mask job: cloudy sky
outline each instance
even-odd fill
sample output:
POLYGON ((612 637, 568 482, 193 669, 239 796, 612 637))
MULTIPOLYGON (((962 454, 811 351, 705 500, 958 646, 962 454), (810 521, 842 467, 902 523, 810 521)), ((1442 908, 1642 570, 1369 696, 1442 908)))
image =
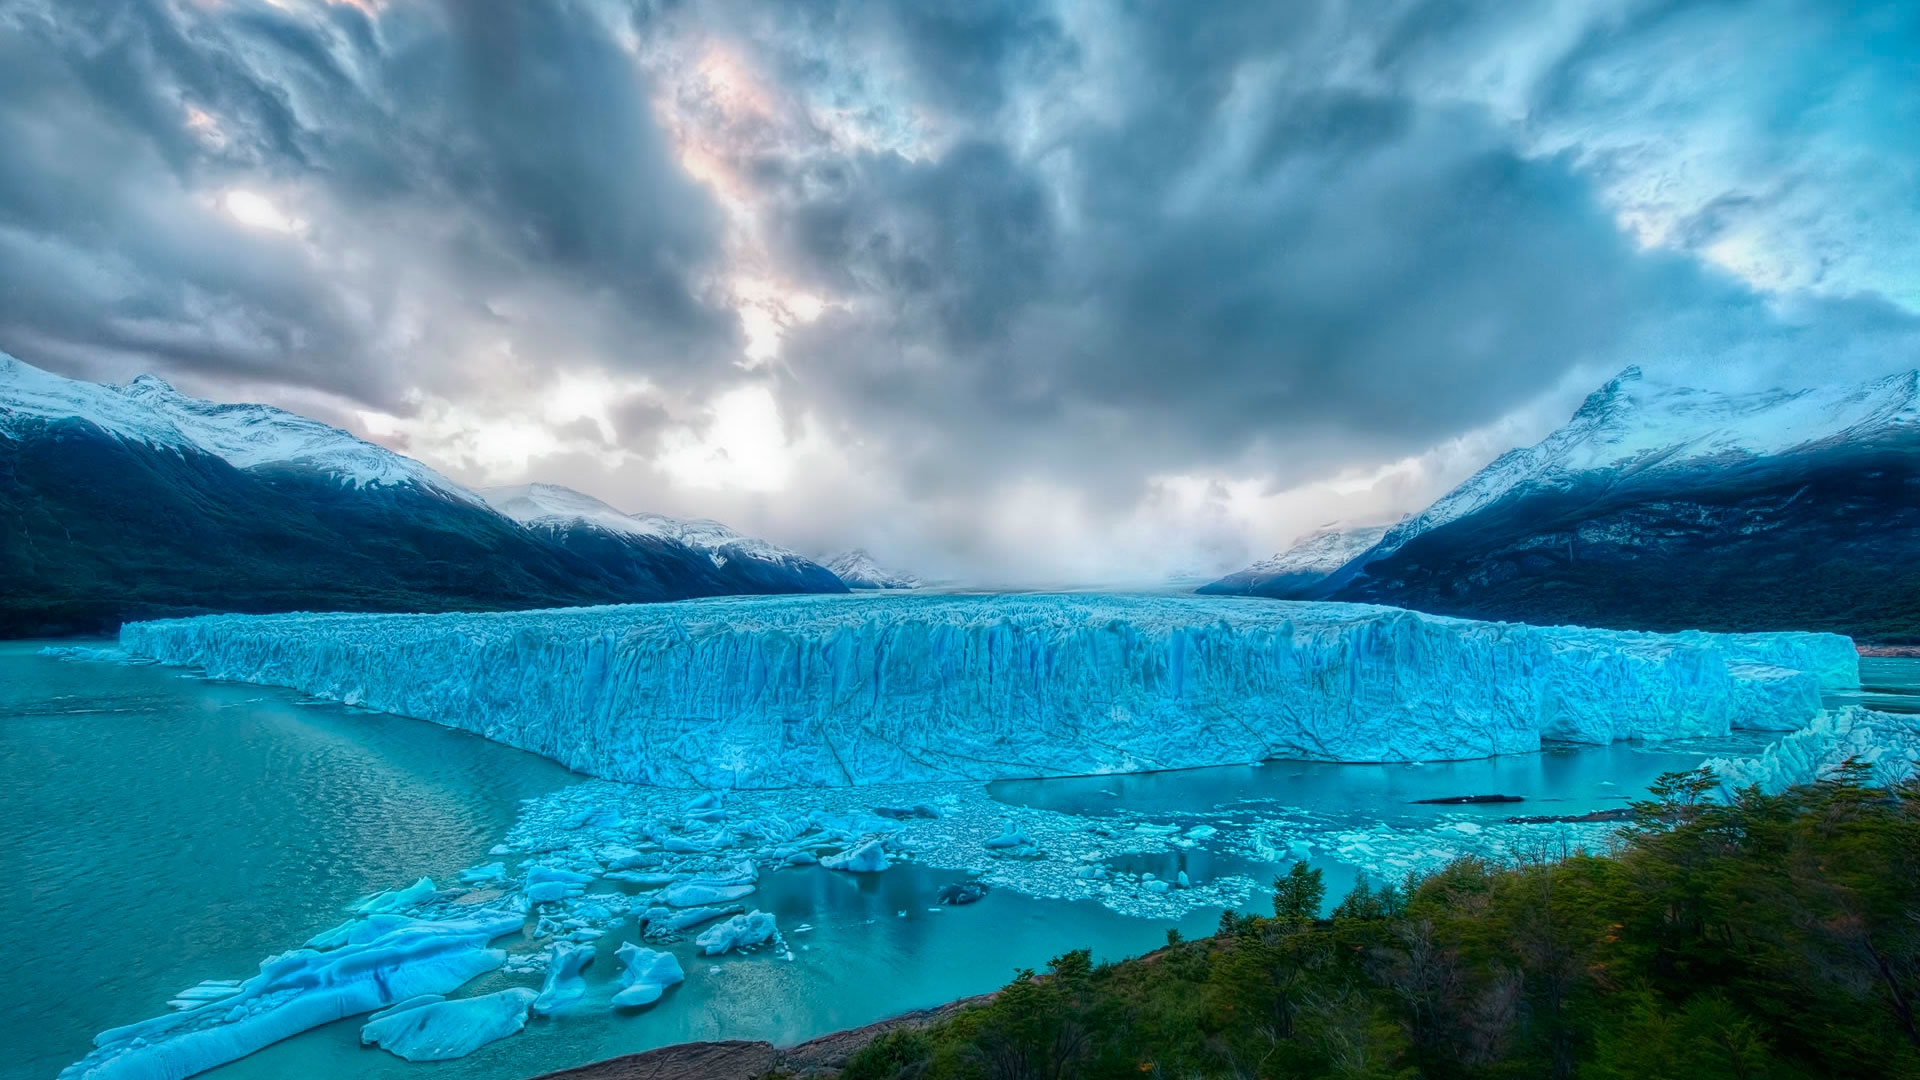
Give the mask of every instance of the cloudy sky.
POLYGON ((1379 0, 1216 3, 1011 0, 869 3, 817 0, 0 0, 0 349, 64 374, 115 381, 151 370, 202 396, 279 403, 405 451, 469 484, 555 480, 636 510, 712 516, 811 553, 859 544, 919 572, 1007 582, 1130 580, 1229 568, 1329 519, 1382 522, 1425 503, 1508 446, 1536 439, 1627 362, 1700 382, 1781 386, 1920 366, 1920 6, 1912 3, 1379 0))

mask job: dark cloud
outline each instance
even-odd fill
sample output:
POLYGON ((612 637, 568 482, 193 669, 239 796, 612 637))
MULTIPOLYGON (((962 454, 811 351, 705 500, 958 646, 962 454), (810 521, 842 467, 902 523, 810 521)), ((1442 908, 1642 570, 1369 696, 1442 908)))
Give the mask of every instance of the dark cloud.
MULTIPOLYGON (((139 356, 178 369, 282 377, 395 409, 408 382, 433 383, 437 367, 459 368, 472 326, 482 338, 515 333, 483 315, 496 299, 534 292, 584 309, 567 329, 575 351, 599 351, 603 363, 682 369, 722 362, 739 347, 733 313, 707 296, 721 229, 711 199, 679 169, 649 110, 650 87, 586 4, 449 3, 440 9, 394 4, 376 25, 360 8, 335 4, 297 13, 249 3, 201 6, 138 1, 15 7, 0 33, 0 139, 17 151, 0 157, 0 347, 139 356), (299 237, 246 228, 219 210, 229 185, 264 191, 303 227, 299 237), (428 295, 401 295, 391 288, 403 265, 433 281, 428 295), (396 355, 396 336, 415 352, 396 355)), ((554 344, 539 334, 526 351, 554 344)))
MULTIPOLYGON (((139 364, 196 374, 204 386, 288 384, 419 421, 411 445, 465 459, 496 420, 543 425, 556 451, 527 469, 631 504, 702 512, 661 453, 729 461, 730 422, 715 403, 744 385, 772 392, 784 439, 825 442, 833 468, 803 468, 788 492, 714 493, 714 512, 777 532, 981 565, 1055 526, 1008 524, 1060 509, 1028 491, 1071 491, 1089 536, 1150 515, 1181 513, 1209 550, 1232 547, 1229 480, 1278 490, 1349 467, 1372 468, 1513 418, 1629 362, 1675 365, 1734 381, 1787 380, 1810 353, 1851 374, 1910 361, 1920 300, 1911 181, 1920 165, 1920 17, 1913 5, 1651 1, 1526 5, 1464 0, 1240 4, 663 0, 389 0, 386 4, 15 0, 0 18, 0 348, 90 371, 139 364), (609 387, 590 420, 550 414, 531 396, 566 377, 609 387), (236 187, 267 197, 297 228, 249 229, 221 208, 236 187), (746 356, 752 329, 784 335, 776 356, 746 356), (1192 511, 1155 478, 1195 476, 1192 511)), ((1382 480, 1405 502, 1433 480, 1382 480)))

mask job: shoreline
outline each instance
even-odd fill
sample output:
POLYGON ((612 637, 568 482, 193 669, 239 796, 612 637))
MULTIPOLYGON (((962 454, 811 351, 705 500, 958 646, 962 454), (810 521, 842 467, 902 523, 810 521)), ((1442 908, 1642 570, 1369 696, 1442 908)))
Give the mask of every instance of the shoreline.
POLYGON ((1856 651, 1861 657, 1872 658, 1907 658, 1920 659, 1920 644, 1910 645, 1886 645, 1856 644, 1856 651))
POLYGON ((899 1028, 924 1028, 969 1008, 992 1001, 998 990, 904 1013, 863 1026, 836 1031, 782 1049, 766 1041, 730 1040, 679 1043, 541 1074, 532 1080, 753 1080, 772 1074, 808 1077, 836 1074, 851 1056, 882 1035, 899 1028))

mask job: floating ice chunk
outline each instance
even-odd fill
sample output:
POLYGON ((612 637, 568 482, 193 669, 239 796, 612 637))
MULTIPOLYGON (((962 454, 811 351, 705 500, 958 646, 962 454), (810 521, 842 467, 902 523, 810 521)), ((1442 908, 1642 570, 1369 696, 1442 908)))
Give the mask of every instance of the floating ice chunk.
POLYGON ((536 1015, 550 1015, 582 997, 586 988, 582 970, 593 961, 595 950, 591 945, 553 945, 547 969, 547 977, 542 989, 530 1006, 536 1015))
POLYGON ((744 909, 739 905, 730 905, 723 907, 707 907, 678 910, 661 907, 651 908, 639 915, 637 921, 643 935, 671 935, 680 933, 706 922, 719 918, 740 913, 744 909))
POLYGON ((602 876, 608 879, 626 882, 649 888, 657 888, 673 884, 679 880, 679 874, 667 872, 628 870, 612 870, 602 876))
POLYGON ((243 983, 238 994, 191 1010, 105 1031, 94 1038, 95 1050, 60 1074, 66 1080, 157 1077, 178 1080, 239 1058, 310 1028, 425 994, 447 993, 478 975, 502 966, 506 953, 486 947, 490 940, 519 929, 524 921, 516 914, 481 910, 461 920, 412 923, 365 943, 345 945, 324 953, 300 948, 263 961, 259 974, 243 983))
POLYGON ((939 893, 937 899, 942 904, 958 906, 972 904, 984 898, 989 891, 989 887, 984 883, 976 881, 946 885, 939 893))
POLYGON ((303 947, 324 950, 348 944, 362 944, 376 939, 392 931, 421 921, 410 916, 394 914, 376 914, 345 922, 308 940, 303 947))
MULTIPOLYGON (((48 646, 38 650, 36 655, 66 662, 92 662, 129 663, 128 653, 118 648, 98 648, 79 646, 48 646)), ((142 663, 151 663, 151 660, 130 661, 136 665, 142 663)))
POLYGON ((504 862, 494 862, 469 868, 460 872, 458 878, 461 883, 473 885, 504 881, 506 874, 504 862))
POLYGON ((999 835, 982 842, 982 846, 990 850, 1008 850, 1036 846, 1035 840, 1023 832, 1011 828, 999 835))
POLYGON ((662 857, 656 852, 642 852, 633 848, 622 846, 607 847, 598 852, 599 859, 609 871, 631 870, 656 865, 662 857))
POLYGON ((373 1013, 368 1017, 369 1021, 378 1020, 397 1013, 446 1000, 445 994, 422 994, 402 1001, 387 1008, 373 1013))
POLYGON ((890 865, 884 847, 884 840, 874 839, 839 854, 828 856, 820 860, 820 864, 828 869, 860 873, 871 873, 885 871, 890 865))
POLYGON ((712 905, 738 899, 755 891, 756 886, 752 884, 724 885, 712 885, 688 882, 670 886, 661 893, 660 900, 672 907, 695 907, 712 905))
POLYGON ((223 999, 232 996, 239 991, 241 984, 240 980, 205 980, 174 995, 174 1000, 190 1002, 203 1002, 223 999))
POLYGON ((1174 887, 1182 889, 1187 889, 1192 887, 1192 883, 1187 872, 1184 869, 1177 872, 1174 883, 1174 887))
POLYGON ((365 902, 356 911, 360 914, 392 912, 416 905, 432 897, 437 891, 431 879, 423 876, 413 884, 403 889, 382 893, 365 902))
POLYGON ((688 812, 714 809, 722 807, 722 795, 717 791, 710 790, 699 795, 687 803, 683 809, 688 812))
POLYGON ((757 910, 734 916, 726 921, 710 928, 696 937, 696 943, 705 955, 719 955, 735 949, 742 949, 774 940, 777 930, 773 915, 757 910))
POLYGON ((386 1016, 365 1025, 360 1033, 363 1044, 379 1046, 410 1062, 449 1060, 466 1056, 481 1047, 522 1030, 537 994, 527 987, 512 987, 475 998, 436 1002, 386 1016))
POLYGON ((674 954, 626 943, 617 950, 616 955, 626 967, 618 979, 624 988, 613 996, 612 1005, 617 1008, 631 1008, 649 1005, 659 1000, 667 988, 684 981, 684 971, 674 954))

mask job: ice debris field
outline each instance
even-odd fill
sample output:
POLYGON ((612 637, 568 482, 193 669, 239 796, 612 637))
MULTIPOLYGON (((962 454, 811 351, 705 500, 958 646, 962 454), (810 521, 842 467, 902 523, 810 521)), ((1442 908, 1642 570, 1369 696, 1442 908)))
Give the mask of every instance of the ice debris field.
POLYGON ((1151 771, 1292 757, 1334 761, 1423 761, 1537 751, 1544 739, 1592 743, 1721 735, 1733 729, 1797 731, 1819 713, 1821 691, 1858 685, 1857 657, 1849 639, 1832 634, 1648 634, 1451 619, 1374 606, 1189 596, 885 596, 873 597, 746 597, 645 605, 490 614, 217 616, 128 624, 120 637, 128 654, 202 668, 211 677, 295 688, 324 699, 425 719, 540 754, 586 774, 625 782, 728 789, 858 785, 1151 771))
POLYGON ((1775 788, 1814 778, 1850 757, 1867 757, 1886 780, 1911 775, 1920 756, 1917 719, 1853 708, 1822 712, 1820 692, 1858 684, 1852 643, 1833 635, 1648 635, 1468 622, 1371 607, 1158 597, 891 598, 750 600, 483 616, 227 616, 129 625, 119 654, 51 655, 68 661, 154 659, 461 727, 604 776, 526 802, 505 841, 452 881, 418 880, 355 904, 341 924, 263 963, 252 979, 211 979, 177 993, 169 1015, 105 1032, 63 1078, 184 1078, 318 1025, 365 1013, 362 1041, 415 1062, 455 1058, 570 1011, 671 1009, 677 984, 725 975, 717 964, 790 962, 810 927, 782 925, 752 904, 763 876, 802 867, 867 876, 909 861, 967 876, 932 899, 935 911, 1006 889, 1165 920, 1198 909, 1256 905, 1266 886, 1250 873, 1297 860, 1333 861, 1389 878, 1433 869, 1462 854, 1508 860, 1606 848, 1617 825, 1447 815, 1421 828, 1390 828, 1273 804, 1086 816, 996 802, 979 779, 1242 762, 1280 756, 1409 761, 1535 750, 1543 738, 1592 742, 1792 731, 1756 756, 1713 761, 1729 782, 1775 788), (459 989, 487 973, 524 983, 468 996, 459 989))

